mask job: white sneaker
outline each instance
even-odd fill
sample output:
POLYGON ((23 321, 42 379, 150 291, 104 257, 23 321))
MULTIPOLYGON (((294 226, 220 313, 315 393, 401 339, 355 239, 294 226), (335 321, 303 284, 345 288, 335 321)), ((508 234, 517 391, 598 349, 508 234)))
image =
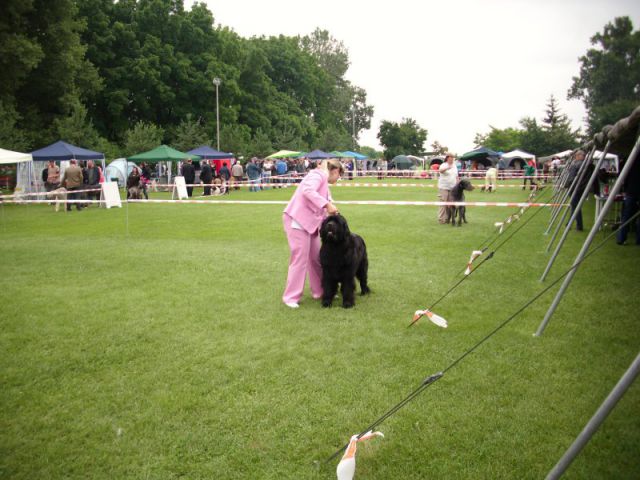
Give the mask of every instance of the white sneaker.
POLYGON ((293 309, 299 308, 299 304, 294 302, 288 302, 290 303, 285 303, 286 306, 293 309))

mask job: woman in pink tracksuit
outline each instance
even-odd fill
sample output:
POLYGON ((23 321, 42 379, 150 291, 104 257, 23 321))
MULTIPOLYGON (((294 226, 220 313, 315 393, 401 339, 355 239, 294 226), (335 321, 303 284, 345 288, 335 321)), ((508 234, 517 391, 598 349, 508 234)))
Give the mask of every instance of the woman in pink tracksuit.
POLYGON ((321 270, 319 258, 320 243, 319 228, 326 215, 332 215, 339 212, 333 204, 328 185, 336 183, 343 171, 343 166, 337 159, 323 161, 321 165, 309 172, 298 186, 293 196, 284 211, 283 218, 284 227, 291 252, 286 286, 282 299, 289 308, 298 308, 298 304, 303 292, 307 271, 309 275, 309 282, 312 295, 316 299, 322 297, 321 270))

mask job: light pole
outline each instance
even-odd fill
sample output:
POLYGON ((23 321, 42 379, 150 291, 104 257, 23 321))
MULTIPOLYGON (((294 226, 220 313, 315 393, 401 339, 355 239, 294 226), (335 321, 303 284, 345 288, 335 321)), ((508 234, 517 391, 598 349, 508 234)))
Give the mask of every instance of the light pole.
POLYGON ((221 83, 221 79, 217 77, 216 77, 212 79, 215 86, 216 92, 216 128, 217 136, 216 134, 217 144, 217 150, 220 151, 220 139, 219 116, 219 101, 218 88, 221 83))
POLYGON ((353 104, 352 107, 352 150, 355 151, 356 147, 356 141, 355 120, 355 104, 353 104))

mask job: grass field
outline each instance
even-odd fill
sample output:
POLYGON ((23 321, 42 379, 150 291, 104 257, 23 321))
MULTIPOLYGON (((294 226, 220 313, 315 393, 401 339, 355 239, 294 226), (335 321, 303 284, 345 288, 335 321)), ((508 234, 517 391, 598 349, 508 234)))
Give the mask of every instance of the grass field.
MULTIPOLYGON (((55 213, 49 205, 0 205, 0 478, 155 479, 335 478, 336 462, 323 463, 336 449, 412 391, 426 377, 447 367, 568 267, 587 234, 573 231, 546 283, 538 282, 547 261, 545 230, 550 214, 543 210, 434 310, 450 322, 446 331, 424 320, 408 330, 413 311, 428 306, 451 286, 473 250, 494 231, 493 222, 504 220, 515 208, 467 208, 468 224, 460 228, 436 224, 436 207, 338 205, 354 230, 365 238, 369 251, 371 296, 358 298, 355 309, 323 308, 306 294, 298 310, 290 310, 280 302, 287 269, 288 249, 281 222, 282 205, 198 205, 132 204, 109 210, 92 207, 80 212, 55 213)), ((553 289, 379 428, 386 436, 359 447, 357 479, 510 479, 543 478, 578 434, 638 353, 640 342, 638 287, 640 248, 611 241, 583 264, 542 338, 532 336, 552 300, 553 289)), ((565 478, 638 478, 640 467, 640 384, 635 383, 569 470, 565 478)), ((437 200, 435 188, 338 188, 333 189, 334 200, 437 200)), ((511 187, 494 194, 468 193, 468 201, 524 201, 528 193, 511 187)), ((232 193, 231 199, 289 200, 292 189, 232 193)), ((593 223, 593 203, 584 212, 587 228, 593 223)), ((521 220, 536 214, 532 207, 521 220)))

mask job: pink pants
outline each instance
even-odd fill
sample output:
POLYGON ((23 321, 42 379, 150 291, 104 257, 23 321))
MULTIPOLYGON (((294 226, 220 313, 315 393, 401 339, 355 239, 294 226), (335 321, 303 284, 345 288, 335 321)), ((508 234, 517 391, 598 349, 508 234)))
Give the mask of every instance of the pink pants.
POLYGON ((323 292, 321 280, 322 276, 319 256, 320 246, 320 242, 319 233, 309 234, 306 230, 294 229, 291 225, 292 219, 287 214, 283 214, 283 219, 284 227, 291 252, 286 287, 282 299, 284 303, 289 303, 293 302, 298 303, 303 293, 306 274, 309 273, 309 282, 311 293, 314 298, 320 298, 323 292))

